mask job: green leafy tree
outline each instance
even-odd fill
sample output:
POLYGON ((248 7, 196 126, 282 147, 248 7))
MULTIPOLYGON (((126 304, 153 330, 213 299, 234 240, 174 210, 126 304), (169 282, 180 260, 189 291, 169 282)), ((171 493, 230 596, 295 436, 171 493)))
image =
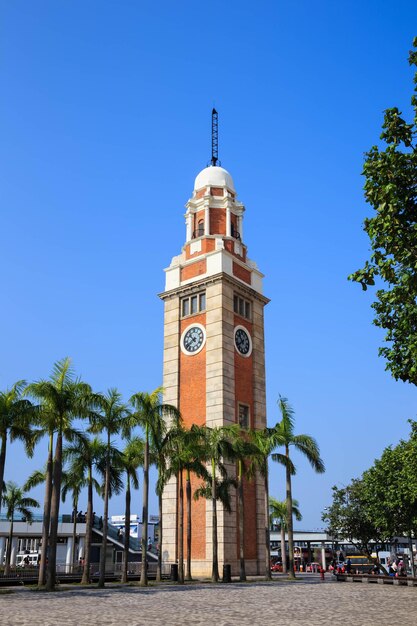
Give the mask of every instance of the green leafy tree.
POLYGON ((12 388, 0 393, 0 503, 4 482, 4 474, 8 441, 12 442, 17 439, 24 442, 28 456, 32 456, 33 450, 33 434, 32 430, 33 422, 37 410, 28 399, 23 397, 26 384, 24 380, 20 380, 13 385, 12 388))
POLYGON ((398 445, 386 448, 380 458, 376 460, 371 468, 364 472, 361 478, 365 492, 367 513, 381 535, 386 537, 407 536, 411 538, 416 535, 417 527, 417 423, 411 421, 412 432, 409 439, 400 441, 398 445))
POLYGON ((372 518, 372 513, 368 505, 369 491, 361 479, 354 479, 348 486, 341 488, 333 486, 333 500, 331 506, 323 511, 322 520, 327 522, 327 532, 335 539, 346 539, 354 545, 360 553, 366 554, 369 560, 377 563, 383 569, 378 560, 372 557, 375 542, 389 542, 390 537, 385 535, 384 530, 378 527, 372 518))
POLYGON ((9 575, 10 569, 11 554, 14 525, 14 520, 16 513, 20 513, 30 523, 32 522, 33 516, 30 508, 39 508, 39 503, 35 500, 33 498, 25 497, 25 492, 14 483, 9 481, 6 485, 6 489, 2 496, 2 502, 6 509, 6 514, 7 518, 10 522, 10 526, 6 553, 5 568, 5 575, 9 575))
MULTIPOLYGON (((280 501, 270 496, 269 501, 269 516, 270 528, 274 524, 278 525, 280 529, 281 541, 281 554, 283 573, 286 573, 287 569, 286 564, 286 551, 285 534, 287 531, 287 517, 288 513, 286 500, 280 501)), ((299 504, 297 500, 293 498, 292 505, 292 513, 296 520, 301 522, 302 516, 299 508, 299 504)))
MULTIPOLYGON (((90 418, 91 422, 90 431, 94 433, 100 433, 105 432, 106 440, 106 466, 105 471, 104 494, 103 531, 101 550, 100 553, 99 576, 98 588, 103 588, 105 584, 105 571, 107 547, 108 513, 111 469, 111 453, 114 457, 120 454, 111 443, 111 437, 127 430, 128 419, 130 414, 127 407, 122 401, 122 396, 115 388, 111 388, 104 394, 93 394, 91 398, 94 408, 90 418)), ((113 468, 117 467, 118 463, 117 459, 114 459, 116 462, 113 468)))
MULTIPOLYGON (((376 301, 371 305, 375 312, 374 324, 386 331, 384 346, 379 348, 379 355, 386 359, 386 369, 397 379, 417 385, 417 259, 416 244, 417 222, 417 147, 415 141, 417 130, 417 76, 416 72, 414 92, 411 101, 414 111, 414 120, 408 124, 397 107, 385 110, 382 135, 383 147, 373 146, 366 155, 363 173, 365 177, 365 198, 374 210, 373 216, 364 220, 364 229, 370 239, 371 255, 362 268, 350 275, 349 279, 360 283, 365 290, 377 281, 379 287, 376 293, 376 301)), ((417 49, 409 52, 409 64, 417 67, 417 49)), ((417 37, 412 44, 417 48, 417 37)))
POLYGON ((179 413, 177 408, 171 405, 162 403, 162 388, 157 388, 152 393, 140 392, 133 395, 130 399, 130 403, 134 410, 131 415, 130 422, 131 429, 137 426, 143 428, 145 445, 144 449, 143 484, 142 534, 141 547, 142 559, 140 585, 146 587, 148 583, 147 562, 148 515, 149 509, 149 478, 150 456, 150 445, 160 437, 164 431, 166 422, 171 421, 178 422, 179 418, 179 413))
MULTIPOLYGON (((306 434, 298 435, 294 434, 295 423, 294 416, 294 412, 287 399, 280 396, 278 403, 282 418, 280 422, 276 425, 278 435, 284 443, 285 453, 286 487, 287 519, 289 558, 289 570, 288 574, 290 578, 295 578, 294 567, 293 523, 291 477, 295 469, 290 457, 290 448, 294 448, 305 457, 316 472, 321 473, 325 472, 325 467, 320 455, 319 447, 314 438, 306 434)), ((282 463, 282 456, 272 454, 272 460, 282 463)))
MULTIPOLYGON (((70 441, 83 438, 81 434, 73 425, 74 419, 88 417, 89 413, 88 398, 92 395, 90 386, 76 378, 69 357, 55 363, 50 380, 41 380, 31 384, 26 389, 26 393, 40 401, 41 409, 39 420, 41 425, 45 427, 45 432, 49 433, 51 446, 54 432, 56 436, 56 442, 53 463, 50 463, 51 449, 48 454, 48 471, 52 468, 52 488, 51 495, 48 494, 50 517, 48 563, 48 572, 46 584, 47 590, 51 591, 55 589, 56 579, 56 559, 58 524, 61 495, 62 461, 62 454, 64 438, 70 441)), ((39 577, 40 583, 45 583, 41 578, 42 570, 45 566, 46 560, 46 545, 43 544, 39 577)), ((48 518, 44 522, 44 531, 46 536, 47 530, 48 518)), ((47 489, 50 485, 50 477, 48 477, 47 489)))

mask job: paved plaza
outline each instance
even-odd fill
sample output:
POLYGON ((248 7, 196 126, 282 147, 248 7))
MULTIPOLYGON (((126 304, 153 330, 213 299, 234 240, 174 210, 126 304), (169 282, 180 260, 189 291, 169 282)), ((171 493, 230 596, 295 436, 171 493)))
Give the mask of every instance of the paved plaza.
POLYGON ((284 582, 219 585, 195 584, 183 587, 165 584, 144 589, 137 587, 110 587, 103 590, 74 588, 51 594, 20 589, 9 595, 0 595, 0 625, 38 626, 134 626, 138 625, 171 626, 189 625, 202 626, 262 625, 295 626, 334 626, 352 624, 356 626, 375 626, 390 623, 415 626, 417 622, 417 588, 341 583, 327 581, 323 583, 309 577, 294 583, 284 582))

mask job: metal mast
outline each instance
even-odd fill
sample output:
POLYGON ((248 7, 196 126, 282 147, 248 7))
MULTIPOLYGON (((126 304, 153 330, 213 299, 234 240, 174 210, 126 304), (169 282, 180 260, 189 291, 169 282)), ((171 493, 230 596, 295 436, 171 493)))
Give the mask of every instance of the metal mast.
POLYGON ((214 107, 212 110, 212 150, 211 165, 214 166, 220 165, 220 162, 218 158, 218 114, 214 107))

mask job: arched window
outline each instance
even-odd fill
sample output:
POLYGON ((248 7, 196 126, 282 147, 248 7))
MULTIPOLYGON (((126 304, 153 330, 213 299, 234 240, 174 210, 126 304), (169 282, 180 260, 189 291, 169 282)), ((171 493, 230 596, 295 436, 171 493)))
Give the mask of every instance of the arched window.
POLYGON ((198 221, 197 236, 200 237, 204 235, 204 220, 202 219, 198 221))

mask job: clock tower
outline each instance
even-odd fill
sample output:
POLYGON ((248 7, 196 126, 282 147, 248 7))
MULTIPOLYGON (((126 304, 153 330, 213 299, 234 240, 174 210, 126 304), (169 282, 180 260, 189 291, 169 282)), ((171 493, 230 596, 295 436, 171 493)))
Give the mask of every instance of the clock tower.
MULTIPOLYGON (((248 258, 243 235, 244 205, 238 200, 232 176, 214 160, 196 176, 192 196, 186 205, 185 221, 186 227, 185 243, 179 256, 175 256, 166 271, 165 291, 160 295, 164 303, 164 353, 163 376, 164 402, 178 406, 186 428, 194 424, 212 427, 240 424, 243 428, 264 429, 266 422, 264 335, 264 307, 268 300, 262 292, 262 275, 253 261, 248 258)), ((265 567, 265 528, 263 479, 259 476, 244 485, 245 517, 245 561, 247 574, 263 574, 265 567)), ((212 514, 210 501, 201 499, 192 503, 192 571, 194 575, 210 576, 212 564, 212 514)), ((218 552, 220 573, 224 563, 231 564, 233 575, 238 574, 238 524, 235 493, 232 487, 232 513, 227 513, 218 502, 218 552)), ((162 557, 165 564, 175 563, 178 557, 178 486, 173 478, 163 493, 163 530, 162 557)), ((199 483, 196 478, 192 482, 193 493, 199 483)), ((235 476, 235 468, 229 464, 230 475, 235 476)))

